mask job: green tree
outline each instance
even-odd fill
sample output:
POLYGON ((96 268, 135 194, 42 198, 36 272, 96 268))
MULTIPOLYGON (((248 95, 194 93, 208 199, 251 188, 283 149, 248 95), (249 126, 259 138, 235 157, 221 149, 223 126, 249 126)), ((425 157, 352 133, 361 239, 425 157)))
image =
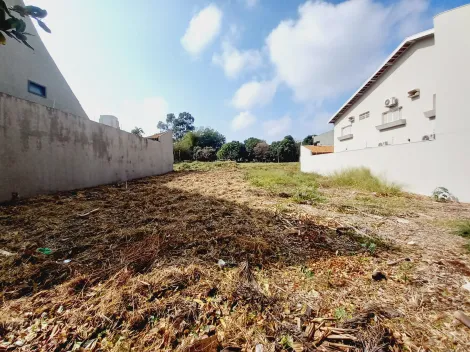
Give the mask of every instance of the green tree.
POLYGON ((197 136, 192 132, 187 132, 179 141, 175 141, 173 151, 174 149, 174 157, 175 161, 179 161, 192 160, 193 158, 193 150, 196 145, 197 141, 197 136))
POLYGON ((211 128, 207 128, 201 127, 194 133, 197 137, 197 147, 204 148, 209 147, 217 151, 221 148, 224 143, 225 143, 226 139, 222 134, 215 130, 211 128))
POLYGON ((270 158, 270 146, 265 142, 263 141, 259 143, 254 146, 253 150, 254 160, 259 161, 265 162, 269 160, 270 158))
POLYGON ((254 160, 254 148, 258 143, 265 142, 262 140, 254 137, 250 137, 244 141, 245 146, 248 160, 250 161, 254 160))
POLYGON ((136 135, 140 137, 142 137, 144 133, 143 129, 139 127, 136 126, 135 128, 131 130, 131 133, 136 135))
POLYGON ((16 12, 20 17, 30 17, 36 20, 39 26, 48 33, 52 32, 42 20, 47 16, 47 11, 35 6, 27 6, 23 7, 19 5, 14 6, 9 8, 3 0, 0 0, 0 44, 5 45, 6 43, 6 39, 5 35, 19 42, 21 42, 29 48, 34 50, 27 41, 31 34, 26 31, 26 25, 25 21, 12 15, 12 12, 16 12))
POLYGON ((166 122, 159 121, 157 126, 161 131, 165 131, 172 130, 173 134, 173 138, 177 141, 181 139, 187 132, 194 131, 195 127, 194 126, 194 118, 190 113, 184 112, 179 114, 177 118, 173 113, 167 114, 166 122))
POLYGON ((224 160, 241 161, 245 159, 246 157, 246 150, 244 144, 241 143, 237 141, 232 141, 232 142, 224 144, 221 148, 217 153, 218 160, 219 159, 224 160))
POLYGON ((270 148, 271 160, 278 162, 292 162, 298 160, 297 153, 297 147, 295 142, 292 136, 288 135, 281 141, 277 141, 272 143, 270 148))
POLYGON ((314 143, 314 139, 313 137, 317 136, 315 135, 309 135, 303 139, 302 144, 305 145, 313 145, 314 143))

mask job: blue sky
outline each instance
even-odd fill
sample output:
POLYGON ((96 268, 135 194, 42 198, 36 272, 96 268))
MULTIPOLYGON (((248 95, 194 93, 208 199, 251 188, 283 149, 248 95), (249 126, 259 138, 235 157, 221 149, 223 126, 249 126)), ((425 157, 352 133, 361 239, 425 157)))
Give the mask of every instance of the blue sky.
POLYGON ((406 36, 432 27, 432 17, 439 12, 467 3, 460 0, 411 0, 389 1, 370 0, 324 1, 222 0, 218 1, 188 0, 66 0, 27 0, 26 2, 45 8, 49 14, 46 21, 53 34, 40 33, 46 46, 91 119, 98 120, 100 114, 114 114, 119 118, 122 128, 129 131, 135 126, 142 127, 147 135, 157 132, 156 124, 169 112, 190 112, 195 118, 195 126, 210 126, 220 131, 230 140, 243 140, 253 135, 270 141, 280 139, 289 133, 299 140, 309 134, 320 133, 332 128, 326 123, 328 119, 406 36))

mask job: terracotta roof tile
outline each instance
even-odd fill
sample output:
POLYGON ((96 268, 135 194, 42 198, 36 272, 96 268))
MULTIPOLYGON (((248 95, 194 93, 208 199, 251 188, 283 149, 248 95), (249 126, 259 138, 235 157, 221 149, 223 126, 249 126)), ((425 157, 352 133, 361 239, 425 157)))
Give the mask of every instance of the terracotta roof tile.
POLYGON ((307 145, 302 146, 308 149, 313 153, 311 154, 322 154, 333 153, 334 151, 334 146, 319 146, 307 145))

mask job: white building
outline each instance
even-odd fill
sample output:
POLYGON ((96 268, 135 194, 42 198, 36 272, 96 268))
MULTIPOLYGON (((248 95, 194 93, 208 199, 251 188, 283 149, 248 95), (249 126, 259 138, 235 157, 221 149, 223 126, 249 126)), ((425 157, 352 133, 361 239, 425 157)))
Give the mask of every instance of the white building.
POLYGON ((102 124, 115 128, 119 129, 120 128, 119 123, 119 121, 117 117, 112 115, 100 115, 99 122, 102 124))
POLYGON ((314 155, 306 148, 301 149, 301 170, 307 172, 317 172, 325 174, 344 168, 364 166, 394 182, 401 183, 408 191, 429 195, 438 186, 448 187, 461 201, 470 201, 470 183, 467 178, 470 173, 470 144, 467 139, 470 132, 470 107, 469 98, 470 72, 469 66, 470 60, 470 4, 437 15, 434 19, 434 28, 405 39, 391 55, 349 100, 330 118, 330 123, 334 123, 334 153, 325 155, 314 155))
MULTIPOLYGON (((12 96, 34 102, 49 107, 58 109, 75 115, 79 117, 87 118, 87 115, 48 52, 33 24, 29 16, 22 19, 26 22, 28 32, 34 35, 28 37, 28 43, 35 49, 32 50, 25 45, 7 37, 7 43, 0 51, 0 93, 5 93, 12 96)), ((5 0, 8 7, 16 5, 24 6, 23 0, 5 0)), ((17 17, 21 17, 17 14, 13 13, 17 17)))
POLYGON ((406 38, 370 78, 339 110, 328 122, 334 123, 334 144, 336 152, 382 146, 416 142, 426 139, 432 139, 435 133, 435 118, 436 81, 437 71, 436 66, 434 29, 406 38))

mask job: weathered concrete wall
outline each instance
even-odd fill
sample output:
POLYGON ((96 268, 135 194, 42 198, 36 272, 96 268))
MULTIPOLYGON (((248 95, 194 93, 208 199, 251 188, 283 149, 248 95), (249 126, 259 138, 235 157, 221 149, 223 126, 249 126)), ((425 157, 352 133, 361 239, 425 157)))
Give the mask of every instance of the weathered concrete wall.
POLYGON ((173 147, 171 133, 162 135, 159 141, 153 141, 67 113, 41 105, 0 93, 0 202, 11 199, 12 192, 18 192, 21 198, 39 194, 88 187, 170 172, 173 168, 173 147))

